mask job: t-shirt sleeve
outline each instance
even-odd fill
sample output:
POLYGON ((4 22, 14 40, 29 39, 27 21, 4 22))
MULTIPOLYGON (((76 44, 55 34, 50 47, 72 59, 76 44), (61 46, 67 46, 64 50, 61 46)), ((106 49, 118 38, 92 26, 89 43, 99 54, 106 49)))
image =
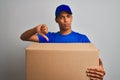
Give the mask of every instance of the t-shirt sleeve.
POLYGON ((44 37, 37 33, 38 38, 40 43, 47 43, 47 41, 44 37))
POLYGON ((44 34, 48 37, 49 41, 47 41, 44 37, 39 34, 37 34, 38 38, 40 43, 48 43, 53 42, 53 37, 54 35, 53 34, 55 33, 51 32, 46 33, 48 34, 44 34))

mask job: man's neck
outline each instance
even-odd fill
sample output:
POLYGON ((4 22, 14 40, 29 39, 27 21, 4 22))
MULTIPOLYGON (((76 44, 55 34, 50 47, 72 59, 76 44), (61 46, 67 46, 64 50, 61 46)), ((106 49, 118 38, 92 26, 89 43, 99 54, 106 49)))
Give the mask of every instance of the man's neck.
POLYGON ((65 35, 69 34, 73 31, 71 30, 60 30, 60 34, 65 35))

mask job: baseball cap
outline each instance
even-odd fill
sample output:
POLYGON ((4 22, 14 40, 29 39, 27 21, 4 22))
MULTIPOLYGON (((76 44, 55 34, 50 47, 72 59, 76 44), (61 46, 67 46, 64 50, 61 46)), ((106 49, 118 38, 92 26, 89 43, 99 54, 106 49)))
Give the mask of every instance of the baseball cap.
POLYGON ((56 8, 55 17, 56 15, 56 17, 60 15, 61 12, 66 11, 70 14, 72 14, 72 12, 69 6, 64 4, 60 5, 56 8))

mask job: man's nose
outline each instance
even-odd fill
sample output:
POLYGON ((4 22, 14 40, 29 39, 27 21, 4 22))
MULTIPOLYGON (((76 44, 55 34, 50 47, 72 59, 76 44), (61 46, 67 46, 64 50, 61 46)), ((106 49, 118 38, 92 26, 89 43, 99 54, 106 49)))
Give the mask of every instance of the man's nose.
POLYGON ((65 16, 64 21, 65 22, 67 22, 67 18, 65 16))

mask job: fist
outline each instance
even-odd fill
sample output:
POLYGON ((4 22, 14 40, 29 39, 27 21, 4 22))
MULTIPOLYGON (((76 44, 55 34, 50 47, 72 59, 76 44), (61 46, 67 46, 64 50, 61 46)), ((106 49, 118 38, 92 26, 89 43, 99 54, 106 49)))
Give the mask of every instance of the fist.
POLYGON ((37 33, 42 34, 47 34, 48 33, 48 29, 46 25, 45 24, 41 24, 41 25, 36 26, 36 29, 37 33))

